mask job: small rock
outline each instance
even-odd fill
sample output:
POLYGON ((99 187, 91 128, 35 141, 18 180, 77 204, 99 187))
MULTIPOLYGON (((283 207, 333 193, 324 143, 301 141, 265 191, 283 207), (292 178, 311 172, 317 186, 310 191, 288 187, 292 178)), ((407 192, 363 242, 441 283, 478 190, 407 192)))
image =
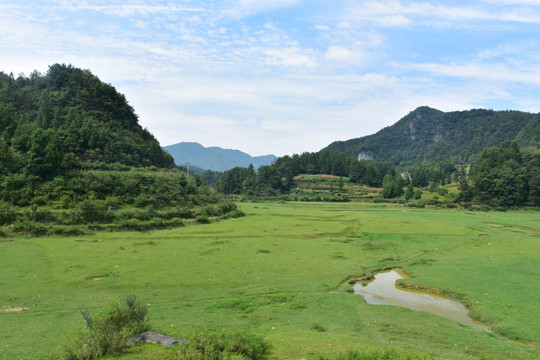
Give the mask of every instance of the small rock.
POLYGON ((184 340, 164 335, 151 331, 149 331, 135 336, 130 339, 131 344, 146 343, 155 343, 153 344, 161 343, 164 347, 169 347, 176 344, 180 344, 185 342, 184 340))

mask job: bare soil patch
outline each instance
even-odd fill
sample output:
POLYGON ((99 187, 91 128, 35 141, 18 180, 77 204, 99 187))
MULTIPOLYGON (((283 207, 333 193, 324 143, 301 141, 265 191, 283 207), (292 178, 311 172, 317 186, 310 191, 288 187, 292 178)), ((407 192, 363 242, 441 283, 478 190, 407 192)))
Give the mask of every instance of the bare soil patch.
POLYGON ((8 307, 1 310, 0 311, 3 312, 7 313, 16 312, 21 312, 26 311, 29 309, 25 307, 8 307))

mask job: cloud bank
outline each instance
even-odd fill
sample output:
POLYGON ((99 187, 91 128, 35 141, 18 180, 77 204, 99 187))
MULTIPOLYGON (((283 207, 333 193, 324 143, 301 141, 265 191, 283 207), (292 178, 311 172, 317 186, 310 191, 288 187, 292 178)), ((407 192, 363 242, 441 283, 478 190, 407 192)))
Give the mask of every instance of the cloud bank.
POLYGON ((254 155, 272 153, 280 155, 320 150, 331 142, 367 135, 393 123, 416 107, 426 105, 447 111, 478 107, 538 112, 540 93, 540 4, 534 0, 498 1, 494 0, 452 1, 450 6, 428 1, 353 1, 291 0, 267 1, 241 0, 226 2, 207 0, 161 1, 123 0, 113 1, 24 1, 6 0, 0 6, 0 70, 9 73, 46 72, 49 65, 60 62, 88 69, 123 93, 139 115, 141 124, 153 132, 163 145, 196 140, 204 145, 240 149, 254 155))

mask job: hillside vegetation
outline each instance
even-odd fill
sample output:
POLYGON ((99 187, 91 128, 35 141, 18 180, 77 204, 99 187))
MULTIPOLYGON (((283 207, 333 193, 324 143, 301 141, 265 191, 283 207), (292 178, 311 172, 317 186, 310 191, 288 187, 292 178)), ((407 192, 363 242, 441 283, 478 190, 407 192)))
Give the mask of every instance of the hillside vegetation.
POLYGON ((80 168, 85 164, 98 162, 111 163, 119 163, 131 166, 145 166, 170 167, 174 165, 172 157, 161 148, 158 142, 151 133, 140 126, 137 116, 122 94, 118 93, 114 87, 102 82, 88 70, 83 70, 67 65, 56 64, 51 66, 45 75, 35 72, 28 77, 22 76, 16 77, 0 72, 0 143, 2 171, 15 172, 24 169, 30 173, 45 178, 51 178, 63 171, 80 168))
POLYGON ((425 161, 437 162, 444 160, 450 160, 456 163, 469 163, 474 161, 484 148, 498 146, 509 140, 516 140, 520 146, 531 146, 538 147, 540 143, 540 115, 517 111, 498 111, 479 109, 475 109, 467 111, 444 112, 428 107, 419 107, 393 125, 385 128, 375 134, 346 141, 338 141, 329 145, 325 150, 346 152, 354 156, 362 154, 377 161, 389 161, 398 167, 403 168, 425 161))
POLYGON ((34 71, 29 77, 0 74, 0 236, 22 233, 35 235, 66 234, 79 234, 102 229, 114 230, 125 229, 142 230, 182 225, 184 220, 192 218, 207 223, 210 218, 225 216, 235 210, 237 206, 218 197, 198 178, 191 177, 176 169, 171 169, 174 165, 172 157, 162 149, 152 134, 139 125, 137 116, 124 97, 111 86, 103 83, 89 71, 55 63, 44 76, 34 71))

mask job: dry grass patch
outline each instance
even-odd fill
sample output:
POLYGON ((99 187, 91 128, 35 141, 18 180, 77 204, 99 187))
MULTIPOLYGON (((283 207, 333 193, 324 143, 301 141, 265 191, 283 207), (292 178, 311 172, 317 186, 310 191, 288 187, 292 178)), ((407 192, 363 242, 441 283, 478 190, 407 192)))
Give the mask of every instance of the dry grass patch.
POLYGON ((28 310, 28 308, 24 307, 8 307, 3 309, 0 311, 6 313, 19 312, 23 312, 28 310))

